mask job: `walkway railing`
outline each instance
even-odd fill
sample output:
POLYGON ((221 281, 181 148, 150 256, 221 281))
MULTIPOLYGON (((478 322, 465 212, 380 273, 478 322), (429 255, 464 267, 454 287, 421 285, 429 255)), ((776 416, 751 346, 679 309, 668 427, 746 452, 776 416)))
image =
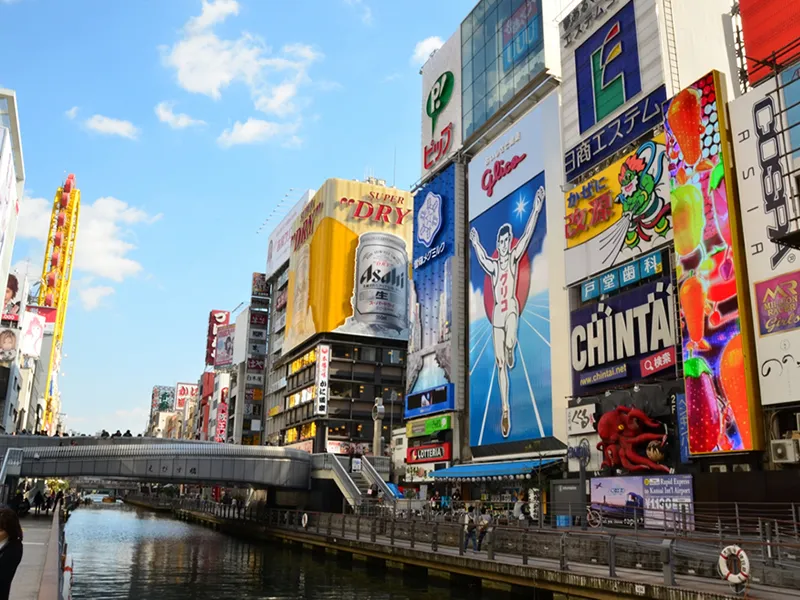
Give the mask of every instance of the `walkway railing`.
POLYGON ((63 504, 58 504, 54 510, 51 530, 38 596, 38 600, 63 600, 64 578, 64 561, 66 554, 66 543, 64 533, 63 504))
MULTIPOLYGON (((491 561, 528 565, 530 560, 545 561, 554 569, 567 570, 570 564, 590 567, 605 566, 608 576, 625 579, 626 575, 618 575, 618 568, 663 573, 664 585, 691 585, 687 578, 698 577, 719 580, 718 563, 720 549, 734 543, 746 551, 750 557, 752 582, 781 588, 800 589, 800 544, 796 539, 778 541, 750 535, 738 535, 726 529, 718 536, 691 530, 663 531, 643 529, 591 529, 584 531, 577 527, 562 529, 527 522, 521 524, 491 525, 483 541, 480 556, 491 561)), ((465 527, 459 523, 440 519, 426 521, 416 517, 372 517, 355 514, 338 514, 259 507, 238 508, 205 501, 184 499, 175 502, 175 508, 205 513, 224 519, 252 522, 273 528, 374 543, 440 552, 445 548, 451 554, 463 555, 465 551, 465 527)))

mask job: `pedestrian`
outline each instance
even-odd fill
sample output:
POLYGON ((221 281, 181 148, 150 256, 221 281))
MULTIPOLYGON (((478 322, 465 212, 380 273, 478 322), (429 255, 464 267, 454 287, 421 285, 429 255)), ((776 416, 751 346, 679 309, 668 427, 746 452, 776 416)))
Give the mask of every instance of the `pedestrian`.
POLYGON ((471 539, 473 548, 473 553, 477 553, 477 542, 476 531, 477 525, 475 517, 474 507, 470 506, 467 513, 464 515, 463 522, 465 534, 465 538, 464 551, 466 551, 471 539))
POLYGON ((482 543, 488 531, 489 527, 491 523, 491 515, 487 511, 486 507, 481 507, 481 513, 479 518, 478 527, 478 541, 477 543, 478 551, 481 551, 482 543))
POLYGON ((123 435, 123 437, 132 437, 132 434, 130 430, 128 429, 123 435))
POLYGON ((0 512, 0 600, 8 600, 10 595, 10 588, 23 554, 23 533, 16 512, 7 507, 1 507, 0 512))
POLYGON ((35 515, 39 515, 42 507, 45 501, 43 496, 41 490, 37 490, 37 491, 34 497, 33 503, 35 511, 35 515))

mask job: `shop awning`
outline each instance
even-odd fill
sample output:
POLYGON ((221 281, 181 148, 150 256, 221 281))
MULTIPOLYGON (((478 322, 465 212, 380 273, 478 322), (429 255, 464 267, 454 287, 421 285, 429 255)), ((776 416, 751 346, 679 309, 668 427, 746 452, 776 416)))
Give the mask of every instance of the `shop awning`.
POLYGON ((463 464, 444 469, 432 471, 431 475, 436 479, 449 478, 455 478, 459 479, 481 477, 505 477, 530 474, 535 470, 547 465, 563 461, 563 457, 530 460, 463 464))
POLYGON ((388 487, 396 499, 397 498, 402 498, 403 496, 400 492, 399 488, 394 483, 390 482, 386 482, 387 487, 388 487))

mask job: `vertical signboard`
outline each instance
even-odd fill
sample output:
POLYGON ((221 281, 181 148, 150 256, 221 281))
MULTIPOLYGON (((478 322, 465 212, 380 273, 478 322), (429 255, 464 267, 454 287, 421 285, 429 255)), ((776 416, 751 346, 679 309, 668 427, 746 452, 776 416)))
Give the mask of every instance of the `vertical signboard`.
POLYGON ((625 2, 581 2, 560 24, 562 47, 562 129, 565 152, 564 163, 566 181, 572 181, 661 123, 660 105, 666 99, 657 12, 655 0, 629 0, 625 2))
POLYGON ((268 245, 266 269, 266 277, 271 278, 276 271, 285 263, 290 259, 292 243, 291 242, 294 231, 295 221, 302 211, 304 206, 313 197, 315 190, 308 190, 289 210, 287 214, 273 230, 269 237, 268 245))
POLYGON ((455 165, 450 165, 447 169, 435 177, 418 191, 414 199, 414 209, 413 276, 410 297, 410 325, 407 367, 407 394, 422 393, 441 386, 452 386, 451 371, 452 309, 452 271, 455 249, 455 165))
POLYGON ((330 346, 326 344, 321 344, 318 346, 317 357, 316 394, 315 405, 315 414, 320 415, 326 415, 328 411, 329 387, 330 346))
POLYGON ((551 125, 557 124, 557 97, 551 94, 474 158, 469 165, 470 273, 469 309, 470 313, 469 335, 470 445, 474 454, 502 452, 490 446, 542 438, 552 435, 552 406, 550 328, 550 305, 545 238, 547 234, 547 209, 545 179, 544 139, 549 139, 551 125))
POLYGON ((453 154, 460 149, 462 141, 461 116, 462 103, 461 66, 461 38, 459 30, 426 62, 422 69, 423 102, 422 113, 422 179, 444 165, 453 154))
POLYGON ((752 361, 752 337, 746 274, 741 243, 741 228, 729 170, 732 161, 726 127, 724 89, 719 72, 713 71, 677 94, 663 106, 669 160, 674 239, 678 264, 678 291, 682 328, 684 369, 689 445, 691 455, 759 449, 759 433, 755 404, 757 397, 752 361))
POLYGON ((224 325, 228 325, 230 320, 230 312, 221 310, 212 310, 209 315, 207 338, 206 359, 206 366, 214 366, 216 353, 218 328, 224 325))
POLYGON ((729 104, 729 111, 742 219, 743 237, 748 274, 751 284, 751 304, 754 317, 755 341, 762 404, 767 405, 800 401, 800 282, 800 267, 797 263, 797 251, 773 240, 789 233, 791 222, 798 217, 790 198, 792 194, 789 174, 791 167, 787 164, 783 118, 774 82, 766 82, 729 104))
POLYGON ((220 326, 217 331, 215 358, 214 366, 219 367, 231 366, 233 362, 235 331, 235 324, 220 326))
POLYGON ((171 386, 163 386, 157 385, 153 387, 151 398, 151 413, 159 411, 170 411, 174 409, 175 403, 175 387, 171 386))
MULTIPOLYGON (((228 404, 223 400, 217 405, 216 414, 216 428, 215 437, 217 442, 224 443, 226 440, 228 416, 228 404)), ((225 392, 225 396, 227 396, 227 387, 222 391, 225 392)))
POLYGON ((198 386, 195 384, 181 383, 177 383, 175 387, 176 392, 175 399, 175 409, 179 411, 184 409, 187 402, 191 402, 197 400, 198 390, 198 386))

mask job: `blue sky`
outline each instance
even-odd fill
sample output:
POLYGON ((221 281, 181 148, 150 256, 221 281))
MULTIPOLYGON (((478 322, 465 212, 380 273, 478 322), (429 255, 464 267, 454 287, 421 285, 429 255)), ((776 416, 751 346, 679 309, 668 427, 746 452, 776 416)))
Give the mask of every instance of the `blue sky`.
POLYGON ((34 277, 39 277, 50 206, 55 190, 67 173, 74 172, 82 195, 81 221, 66 330, 61 385, 68 427, 91 433, 101 428, 143 430, 152 385, 196 380, 202 371, 208 311, 233 308, 248 297, 251 272, 265 269, 267 234, 283 215, 285 205, 274 211, 286 194, 296 199, 305 188, 318 188, 327 177, 362 178, 369 172, 392 181, 395 150, 397 186, 407 188, 419 178, 421 83, 419 68, 429 52, 453 33, 476 2, 472 0, 307 0, 292 2, 265 0, 147 0, 108 2, 81 0, 0 0, 0 21, 5 22, 0 86, 16 90, 27 178, 15 251, 16 266, 32 261, 34 277), (262 234, 255 233, 272 213, 272 218, 262 234))

